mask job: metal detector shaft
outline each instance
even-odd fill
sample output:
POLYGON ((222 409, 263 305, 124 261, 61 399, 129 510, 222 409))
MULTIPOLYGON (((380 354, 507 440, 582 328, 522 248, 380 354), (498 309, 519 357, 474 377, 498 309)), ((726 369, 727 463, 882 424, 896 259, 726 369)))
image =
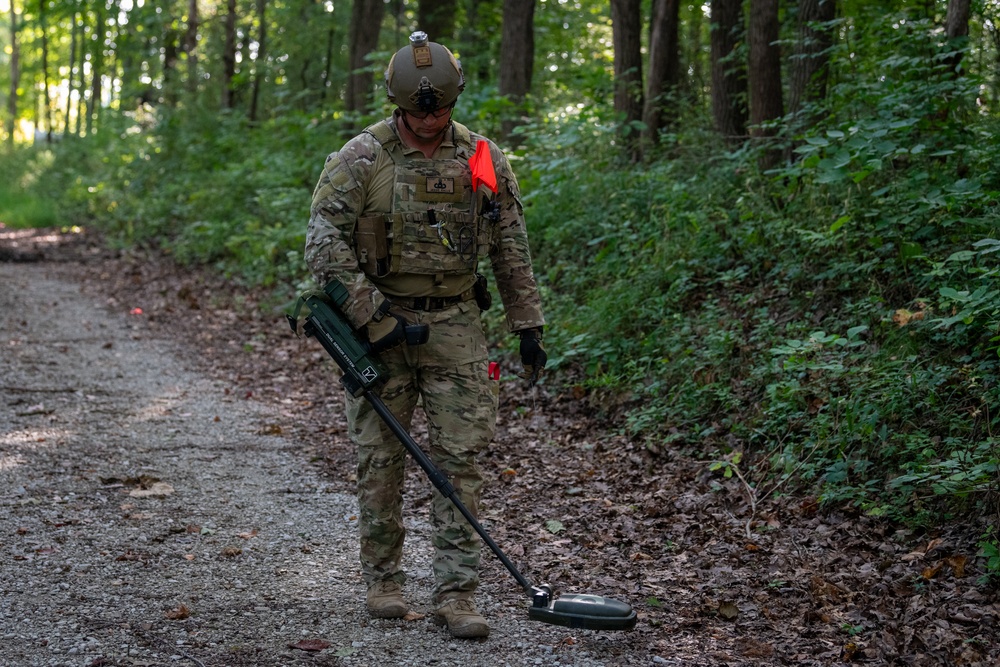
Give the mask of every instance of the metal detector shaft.
POLYGON ((487 532, 477 519, 458 497, 456 490, 399 422, 382 400, 370 390, 366 390, 363 395, 424 471, 436 489, 457 508, 501 562, 509 571, 530 597, 536 591, 531 583, 525 578, 487 532))

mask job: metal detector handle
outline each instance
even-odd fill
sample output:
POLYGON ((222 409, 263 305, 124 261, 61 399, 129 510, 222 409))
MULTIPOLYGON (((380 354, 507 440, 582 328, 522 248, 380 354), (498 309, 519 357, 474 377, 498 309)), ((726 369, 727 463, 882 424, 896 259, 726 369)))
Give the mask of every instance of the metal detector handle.
POLYGON ((436 489, 458 509, 483 540, 528 594, 537 600, 537 595, 540 591, 527 580, 504 553, 471 512, 457 496, 455 488, 446 477, 442 474, 416 442, 402 426, 393 414, 380 398, 370 390, 365 390, 364 395, 377 413, 424 471, 436 489))

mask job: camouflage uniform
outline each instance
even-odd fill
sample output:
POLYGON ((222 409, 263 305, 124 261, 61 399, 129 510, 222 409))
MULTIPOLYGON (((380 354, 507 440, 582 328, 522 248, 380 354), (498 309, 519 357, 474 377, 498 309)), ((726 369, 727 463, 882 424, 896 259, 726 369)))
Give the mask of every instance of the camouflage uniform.
MULTIPOLYGON (((392 312, 409 322, 430 324, 429 342, 417 347, 399 347, 380 354, 391 376, 380 396, 407 430, 419 399, 429 422, 429 456, 451 481, 463 503, 477 515, 483 479, 475 458, 494 437, 498 384, 487 377, 487 348, 474 291, 477 260, 489 258, 511 332, 544 325, 539 296, 532 270, 518 186, 508 160, 496 145, 453 121, 431 161, 400 142, 396 128, 399 110, 390 118, 367 129, 328 157, 313 196, 305 258, 319 284, 338 279, 351 293, 343 309, 356 328, 362 328, 389 298, 392 312), (487 141, 497 177, 499 217, 482 217, 483 195, 472 192, 468 162, 479 139, 487 141)), ((362 572, 367 585, 383 580, 404 581, 400 563, 404 533, 402 510, 405 450, 364 399, 346 397, 351 437, 359 449, 358 473, 362 572)), ((478 584, 480 538, 448 500, 436 492, 432 506, 435 586, 434 601, 471 597, 478 584)))

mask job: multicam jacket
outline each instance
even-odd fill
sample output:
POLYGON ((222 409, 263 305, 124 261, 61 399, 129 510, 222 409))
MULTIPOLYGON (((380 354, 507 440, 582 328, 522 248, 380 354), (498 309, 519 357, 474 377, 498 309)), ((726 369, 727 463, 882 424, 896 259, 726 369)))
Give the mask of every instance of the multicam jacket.
POLYGON ((350 297, 343 307, 356 328, 366 324, 386 297, 449 297, 466 293, 475 284, 477 260, 489 258, 511 332, 544 325, 539 295, 533 274, 518 184, 505 154, 492 142, 453 121, 432 160, 426 160, 421 152, 401 144, 396 128, 397 115, 367 129, 328 157, 314 192, 304 258, 320 285, 336 279, 347 287, 350 297), (488 143, 497 178, 497 194, 472 191, 468 162, 479 139, 488 143), (493 202, 498 215, 482 215, 493 202))

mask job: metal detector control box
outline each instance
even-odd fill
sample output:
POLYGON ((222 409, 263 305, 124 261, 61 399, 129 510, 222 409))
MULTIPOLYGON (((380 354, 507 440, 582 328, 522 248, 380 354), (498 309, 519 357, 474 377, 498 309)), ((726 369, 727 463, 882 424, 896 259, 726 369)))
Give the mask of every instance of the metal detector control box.
POLYGON ((322 290, 310 290, 301 295, 295 316, 287 316, 292 327, 296 331, 298 311, 304 305, 309 311, 303 326, 305 334, 316 338, 344 372, 341 382, 352 396, 361 397, 367 390, 378 391, 388 378, 385 368, 375 355, 370 353, 368 346, 359 341, 353 328, 339 308, 348 297, 348 292, 340 282, 332 281, 322 290))

